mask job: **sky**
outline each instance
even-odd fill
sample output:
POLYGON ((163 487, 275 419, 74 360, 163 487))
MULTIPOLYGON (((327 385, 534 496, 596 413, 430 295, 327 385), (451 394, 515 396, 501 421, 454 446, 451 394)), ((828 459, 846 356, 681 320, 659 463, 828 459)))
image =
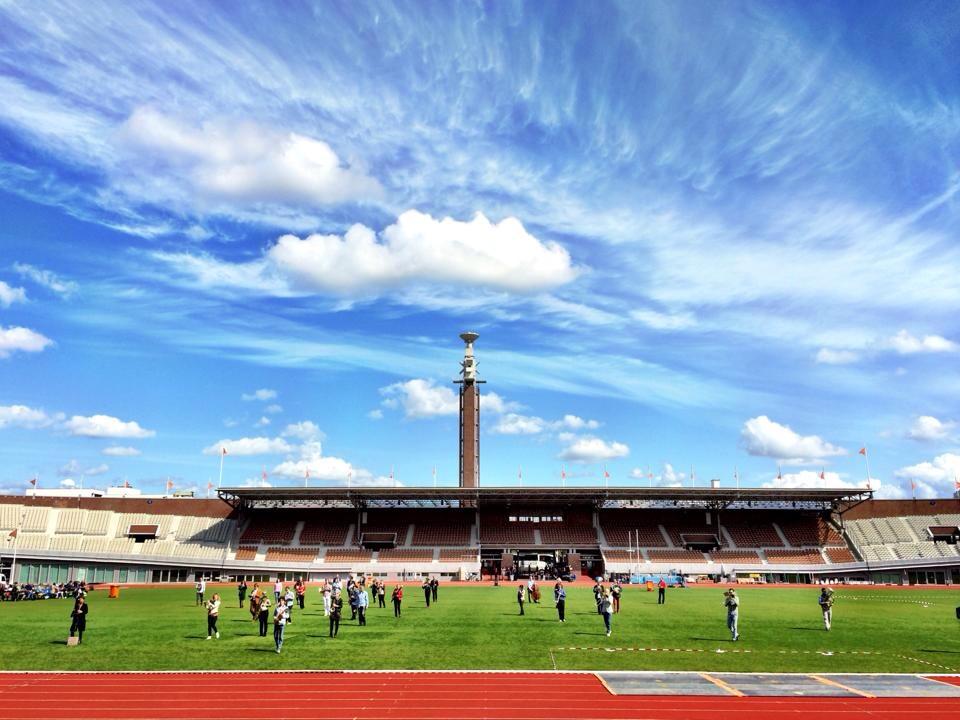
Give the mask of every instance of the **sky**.
POLYGON ((223 485, 457 484, 458 333, 473 329, 482 388, 481 485, 702 485, 863 487, 867 480, 880 497, 949 497, 960 467, 960 6, 955 3, 449 2, 115 3, 0 2, 0 489, 21 493, 36 476, 41 487, 131 485, 148 493, 218 484, 223 447, 223 485))

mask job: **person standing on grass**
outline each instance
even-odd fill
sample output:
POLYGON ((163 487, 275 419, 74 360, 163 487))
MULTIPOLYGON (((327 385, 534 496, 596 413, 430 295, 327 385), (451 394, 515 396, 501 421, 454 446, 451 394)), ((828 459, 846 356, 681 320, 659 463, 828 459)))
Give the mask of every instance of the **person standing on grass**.
POLYGON ((252 621, 257 621, 259 616, 259 608, 262 600, 265 596, 258 583, 255 583, 254 588, 250 595, 249 609, 252 621))
POLYGON ((431 603, 432 588, 430 580, 426 577, 424 577, 422 587, 424 594, 426 607, 429 608, 431 603))
POLYGON ((280 655, 283 644, 286 621, 286 604, 283 598, 278 600, 274 613, 274 638, 276 653, 280 655))
POLYGON ((328 580, 324 580, 320 590, 322 594, 324 611, 324 616, 329 618, 333 590, 332 586, 328 580))
POLYGON ((732 641, 736 642, 739 638, 738 626, 739 600, 735 589, 731 588, 724 593, 724 604, 727 610, 727 625, 728 629, 731 633, 732 641))
POLYGON ((241 578, 238 588, 239 608, 243 608, 245 600, 247 593, 247 585, 245 581, 245 578, 241 578))
POLYGON ((361 586, 357 595, 357 606, 358 622, 359 626, 366 626, 366 612, 369 605, 369 596, 365 587, 361 586))
POLYGON ((622 587, 616 579, 611 586, 611 594, 614 614, 619 614, 620 610, 620 603, 622 592, 622 587))
POLYGON ((338 634, 341 617, 342 616, 343 600, 339 590, 335 592, 331 601, 331 610, 329 618, 330 628, 330 638, 336 638, 338 634))
POLYGON ((208 635, 206 639, 209 640, 215 635, 218 640, 220 636, 217 626, 219 611, 221 603, 219 593, 214 593, 210 601, 206 604, 207 614, 208 635))
POLYGON ((661 576, 658 583, 658 604, 665 604, 665 593, 667 585, 663 577, 661 576))
POLYGON ((196 584, 196 605, 199 606, 204 605, 204 597, 206 586, 206 581, 202 577, 196 584))
POLYGON ((532 573, 527 582, 527 594, 526 598, 527 602, 531 602, 534 600, 533 595, 535 584, 532 573))
POLYGON ((834 602, 833 595, 833 589, 822 586, 818 602, 822 611, 825 630, 828 631, 831 629, 832 621, 832 607, 834 602))
POLYGON ((595 584, 592 589, 594 594, 597 611, 598 614, 602 614, 602 600, 604 592, 604 588, 599 577, 598 577, 595 584))
POLYGON ((525 592, 524 594, 525 589, 523 584, 519 584, 518 587, 517 597, 517 601, 519 606, 519 613, 522 617, 525 614, 524 610, 525 592))
POLYGON ((88 614, 89 608, 83 596, 76 597, 74 608, 70 615, 72 619, 69 636, 74 637, 75 633, 78 633, 78 644, 82 644, 83 634, 86 628, 86 619, 88 614))
POLYGON ((391 597, 394 609, 394 614, 395 618, 401 617, 401 607, 403 596, 403 586, 399 584, 393 589, 391 597))
POLYGON ((565 610, 566 592, 562 584, 562 582, 558 581, 555 586, 554 594, 555 596, 555 604, 558 614, 559 621, 564 624, 565 620, 565 610))
POLYGON ((611 622, 613 611, 613 599, 612 592, 604 589, 601 599, 601 611, 606 631, 606 635, 609 637, 612 631, 611 622))
POLYGON ((292 612, 295 601, 295 593, 290 587, 285 588, 284 597, 287 613, 287 624, 292 624, 292 612))
POLYGON ((295 584, 294 589, 298 606, 302 611, 304 607, 306 587, 301 576, 295 584))
POLYGON ((438 599, 439 582, 438 578, 434 577, 431 581, 432 602, 436 603, 438 599))
POLYGON ((257 618, 259 622, 259 633, 260 637, 267 637, 267 632, 268 623, 270 616, 270 612, 271 602, 266 594, 262 594, 258 608, 258 613, 257 618))
POLYGON ((279 602, 283 590, 283 586, 281 581, 278 577, 274 584, 274 589, 275 601, 279 602))
POLYGON ((378 604, 379 608, 385 608, 385 584, 382 580, 378 582, 377 590, 378 604))

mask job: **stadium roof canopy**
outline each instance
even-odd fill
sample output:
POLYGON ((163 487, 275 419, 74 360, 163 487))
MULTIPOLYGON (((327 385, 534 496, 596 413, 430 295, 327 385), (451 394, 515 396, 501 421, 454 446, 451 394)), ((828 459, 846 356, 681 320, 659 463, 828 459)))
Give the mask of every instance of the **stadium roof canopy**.
POLYGON ((872 491, 856 489, 697 488, 667 487, 590 488, 586 487, 498 487, 463 488, 456 487, 337 487, 225 487, 218 490, 219 496, 232 505, 247 508, 367 508, 388 507, 405 508, 455 507, 465 508, 514 506, 518 507, 588 505, 598 508, 693 508, 714 509, 783 508, 846 510, 872 497, 872 491))

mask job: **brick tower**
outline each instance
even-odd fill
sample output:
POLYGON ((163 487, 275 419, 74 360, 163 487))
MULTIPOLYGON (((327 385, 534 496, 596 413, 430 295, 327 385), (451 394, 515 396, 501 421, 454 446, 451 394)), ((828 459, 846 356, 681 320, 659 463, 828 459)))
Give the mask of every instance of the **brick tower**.
POLYGON ((479 384, 485 382, 476 378, 476 364, 473 352, 473 344, 480 336, 474 332, 465 332, 460 335, 465 344, 464 358, 461 363, 460 379, 455 381, 460 385, 459 483, 460 487, 475 488, 479 486, 479 461, 480 399, 479 384))

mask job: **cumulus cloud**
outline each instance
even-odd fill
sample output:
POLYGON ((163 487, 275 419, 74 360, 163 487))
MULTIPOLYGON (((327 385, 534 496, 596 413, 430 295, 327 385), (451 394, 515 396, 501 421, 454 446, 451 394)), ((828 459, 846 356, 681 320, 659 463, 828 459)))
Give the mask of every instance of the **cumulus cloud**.
POLYGON ((269 401, 274 399, 278 396, 276 390, 265 388, 261 388, 249 394, 245 393, 241 395, 242 400, 247 401, 269 401))
POLYGON ((310 441, 322 439, 324 435, 318 426, 314 423, 310 421, 303 421, 296 423, 288 424, 281 434, 283 437, 291 437, 306 441, 310 441))
POLYGON ((902 330, 888 340, 888 345, 898 353, 906 355, 910 354, 956 352, 960 347, 957 343, 938 335, 927 335, 920 338, 913 336, 907 330, 902 330))
POLYGON ((254 422, 254 427, 263 427, 267 426, 271 424, 271 419, 265 416, 261 416, 258 421, 254 422))
POLYGON ((931 441, 948 439, 951 433, 956 426, 956 423, 951 421, 943 421, 931 416, 918 416, 907 433, 909 438, 919 441, 931 441))
POLYGON ((372 410, 367 413, 367 417, 372 420, 381 420, 383 417, 383 413, 381 409, 377 408, 372 410))
POLYGON ((923 483, 924 497, 951 497, 955 491, 954 482, 960 478, 960 455, 953 453, 943 453, 932 460, 901 468, 893 473, 896 477, 923 483))
POLYGON ((553 429, 563 429, 576 431, 590 429, 596 429, 600 427, 600 423, 595 420, 588 420, 572 414, 565 414, 562 419, 552 424, 553 429))
POLYGON ((13 266, 14 270, 22 276, 45 288, 65 297, 72 295, 77 289, 77 284, 71 281, 64 280, 49 270, 41 269, 31 265, 23 263, 15 263, 13 266))
MULTIPOLYGON (((823 471, 822 473, 811 470, 805 470, 795 473, 787 473, 762 484, 762 487, 769 488, 796 489, 812 488, 831 489, 867 489, 867 480, 857 481, 847 480, 841 473, 823 471)), ((877 492, 883 486, 879 478, 870 478, 870 488, 877 492)))
POLYGON ((101 451, 103 455, 119 457, 131 457, 138 456, 142 454, 140 450, 136 448, 127 446, 110 446, 105 448, 101 451))
POLYGON ((123 421, 115 417, 97 414, 89 417, 81 416, 73 416, 63 424, 71 435, 84 437, 99 438, 146 438, 156 436, 155 431, 142 428, 136 421, 123 421))
POLYGON ((15 288, 0 280, 0 306, 5 308, 16 302, 26 302, 26 293, 24 289, 19 287, 15 288))
POLYGON ((0 429, 8 427, 17 427, 27 429, 35 429, 48 427, 62 419, 63 415, 51 416, 44 411, 21 405, 12 405, 10 406, 0 406, 0 429))
POLYGON ((219 455, 224 447, 229 455, 240 456, 246 456, 272 454, 284 454, 293 451, 292 446, 282 438, 254 437, 245 437, 237 439, 224 439, 205 448, 202 452, 206 455, 219 455))
POLYGON ((411 209, 401 215, 378 236, 374 230, 355 223, 343 236, 318 234, 303 238, 284 234, 259 259, 245 263, 230 263, 210 257, 179 253, 156 253, 155 258, 208 286, 231 288, 277 295, 314 293, 336 296, 373 296, 388 290, 426 283, 478 288, 524 294, 550 290, 573 280, 578 274, 566 249, 554 242, 543 242, 527 232, 519 220, 509 217, 495 224, 479 212, 468 222, 448 218, 438 219, 411 209))
POLYGON ((278 404, 271 404, 264 408, 264 412, 268 414, 278 414, 283 411, 283 407, 278 404))
POLYGON ((482 412, 490 414, 500 414, 521 408, 519 404, 514 402, 508 401, 498 394, 494 392, 489 392, 481 395, 481 399, 480 404, 482 412))
POLYGON ((822 348, 817 352, 815 360, 818 364, 825 364, 838 365, 856 363, 859 359, 859 353, 850 350, 838 349, 822 348))
POLYGON ((120 137, 138 153, 139 166, 147 170, 168 170, 200 194, 209 198, 254 203, 326 204, 379 198, 382 194, 381 185, 361 168, 348 166, 326 142, 296 133, 279 131, 249 123, 210 122, 197 127, 165 115, 149 107, 142 107, 135 110, 124 124, 120 137))
POLYGON ((27 328, 14 326, 8 327, 0 326, 0 358, 7 358, 15 352, 40 352, 54 343, 52 340, 39 333, 27 328))
POLYGON ((629 447, 623 443, 615 442, 608 442, 596 437, 582 437, 575 440, 560 453, 559 457, 564 460, 582 463, 602 461, 625 457, 629 454, 629 447))
POLYGON ((109 470, 109 466, 102 464, 95 466, 85 467, 75 459, 72 459, 58 469, 58 475, 62 477, 69 477, 79 475, 91 477, 106 474, 109 470))
POLYGON ((72 478, 66 478, 61 480, 59 484, 61 488, 68 489, 73 489, 78 485, 72 478))
POLYGON ((459 413, 459 396, 451 387, 437 386, 433 380, 425 379, 414 379, 380 388, 380 392, 385 398, 381 405, 391 409, 402 408, 406 417, 412 419, 421 419, 442 416, 455 415, 459 413))
POLYGON ((789 464, 812 464, 828 458, 845 455, 847 451, 841 447, 835 446, 814 435, 804 436, 800 435, 787 426, 778 423, 765 416, 758 416, 745 422, 741 432, 741 444, 750 455, 774 458, 789 464))
POLYGON ((527 416, 515 413, 507 413, 499 418, 495 425, 494 424, 490 431, 496 434, 511 435, 528 435, 542 433, 548 424, 541 418, 533 416, 527 416))

